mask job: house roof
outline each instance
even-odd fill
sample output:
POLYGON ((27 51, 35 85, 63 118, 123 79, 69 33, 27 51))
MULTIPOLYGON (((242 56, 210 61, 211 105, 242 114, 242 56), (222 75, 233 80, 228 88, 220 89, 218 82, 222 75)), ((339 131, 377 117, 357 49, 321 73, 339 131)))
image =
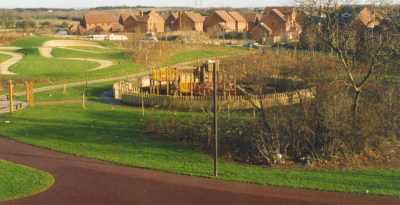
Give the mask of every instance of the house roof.
POLYGON ((84 18, 87 24, 104 24, 102 23, 111 24, 118 24, 118 20, 114 15, 110 13, 96 12, 90 12, 85 15, 84 18))
POLYGON ((206 17, 204 17, 198 13, 191 11, 188 11, 184 12, 186 16, 194 22, 204 22, 205 18, 206 17))
POLYGON ((120 14, 120 18, 121 18, 123 22, 127 20, 125 19, 127 19, 131 16, 139 15, 138 14, 138 12, 124 12, 120 14))
POLYGON ((216 10, 215 13, 216 14, 225 22, 235 22, 235 19, 234 18, 230 16, 228 12, 223 10, 216 10))
POLYGON ((276 15, 282 19, 284 21, 286 21, 286 17, 285 16, 280 10, 276 9, 272 9, 272 13, 276 15))
POLYGON ((261 19, 261 15, 257 13, 246 13, 243 15, 244 17, 247 21, 248 22, 256 22, 258 18, 259 21, 261 19))
POLYGON ((235 21, 240 22, 247 22, 247 20, 241 15, 243 14, 241 14, 237 11, 230 11, 228 12, 229 14, 235 21))
POLYGON ((267 7, 264 9, 264 13, 266 14, 270 12, 275 9, 280 11, 284 16, 288 16, 292 14, 294 12, 295 8, 296 7, 284 6, 278 6, 276 7, 267 7))
POLYGON ((167 20, 170 21, 175 21, 179 18, 179 14, 176 12, 171 12, 171 14, 170 12, 166 18, 164 18, 166 22, 167 20))
POLYGON ((272 29, 265 24, 261 22, 258 26, 264 30, 269 31, 267 32, 272 33, 272 29))

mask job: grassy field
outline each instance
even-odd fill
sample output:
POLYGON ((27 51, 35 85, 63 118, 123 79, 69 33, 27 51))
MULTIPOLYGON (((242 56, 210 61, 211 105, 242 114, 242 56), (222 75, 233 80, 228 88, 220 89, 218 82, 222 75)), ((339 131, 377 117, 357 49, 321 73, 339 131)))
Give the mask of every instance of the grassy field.
POLYGON ((93 62, 77 61, 66 60, 54 58, 45 58, 40 56, 39 52, 37 48, 28 48, 18 51, 24 53, 25 57, 18 63, 12 66, 10 70, 18 74, 17 78, 30 79, 41 80, 54 81, 58 81, 66 79, 70 79, 76 76, 80 76, 91 68, 96 68, 97 64, 93 62))
MULTIPOLYGON (((148 137, 144 132, 144 119, 141 114, 141 110, 132 107, 107 105, 100 103, 90 102, 87 109, 82 109, 80 105, 40 106, 10 115, 5 115, 3 120, 8 120, 12 123, 0 127, 0 134, 26 143, 76 155, 108 161, 129 166, 146 168, 181 174, 208 177, 212 172, 212 158, 199 150, 181 147, 169 142, 159 141, 148 137)), ((400 196, 400 170, 376 170, 320 171, 301 169, 285 169, 265 168, 244 165, 222 160, 220 170, 220 178, 226 180, 246 182, 259 184, 332 191, 376 194, 379 195, 400 196)), ((57 94, 51 95, 44 93, 37 97, 42 100, 51 99, 53 100, 64 99, 58 90, 57 94)), ((79 99, 80 93, 80 88, 71 88, 68 92, 68 99, 79 99)), ((147 110, 146 115, 160 116, 172 114, 166 111, 152 110, 147 110)), ((106 85, 92 86, 89 91, 91 95, 101 93, 106 85)), ((191 115, 191 113, 176 113, 180 115, 191 115)))
POLYGON ((39 47, 44 43, 49 40, 53 40, 52 39, 51 37, 43 36, 33 36, 31 37, 25 37, 17 39, 13 44, 12 42, 12 46, 20 47, 25 48, 39 47))
MULTIPOLYGON (((9 69, 18 75, 2 77, 7 79, 11 78, 17 80, 36 80, 41 83, 36 83, 36 87, 40 87, 45 85, 79 81, 86 79, 90 80, 106 78, 110 77, 123 76, 143 71, 147 69, 139 59, 133 59, 124 51, 116 48, 112 42, 105 41, 98 43, 107 49, 98 49, 83 47, 72 47, 74 48, 88 51, 71 50, 69 49, 55 48, 52 53, 55 58, 45 58, 40 55, 37 48, 47 41, 53 38, 42 36, 37 36, 33 37, 26 37, 18 39, 11 45, 24 48, 18 51, 24 53, 24 59, 9 69), (112 61, 114 65, 105 69, 93 71, 88 71, 96 67, 97 63, 85 61, 66 60, 61 58, 92 58, 112 61)), ((188 50, 178 51, 171 56, 165 59, 162 64, 176 64, 203 58, 240 54, 244 49, 217 47, 205 47, 200 50, 188 50)))
POLYGON ((10 56, 2 54, 0 54, 0 63, 1 63, 5 61, 10 58, 10 56))
POLYGON ((40 192, 44 191, 50 187, 54 182, 54 178, 50 174, 37 170, 24 166, 11 163, 6 161, 0 160, 0 202, 2 201, 15 199, 30 196, 40 192))
POLYGON ((194 50, 183 52, 179 52, 168 58, 166 64, 171 65, 179 63, 191 61, 199 59, 210 58, 218 56, 225 56, 239 54, 245 51, 244 49, 233 48, 225 47, 226 48, 211 50, 212 49, 200 50, 194 50))

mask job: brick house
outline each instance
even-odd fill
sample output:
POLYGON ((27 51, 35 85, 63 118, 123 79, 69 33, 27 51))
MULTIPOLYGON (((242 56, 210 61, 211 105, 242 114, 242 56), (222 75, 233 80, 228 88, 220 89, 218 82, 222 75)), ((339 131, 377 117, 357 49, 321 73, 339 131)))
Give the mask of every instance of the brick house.
POLYGON ((298 40, 300 36, 301 32, 301 28, 297 21, 297 13, 294 7, 267 7, 264 11, 263 16, 260 21, 270 28, 272 29, 272 34, 274 42, 290 40, 298 40))
POLYGON ((161 33, 165 31, 165 21, 163 17, 155 11, 151 11, 146 13, 142 13, 138 15, 132 15, 125 20, 124 27, 125 31, 130 32, 136 32, 140 33, 147 32, 161 33))
POLYGON ((378 15, 377 17, 376 13, 369 8, 368 7, 364 7, 364 9, 363 7, 359 13, 358 18, 358 19, 362 24, 368 28, 373 28, 377 25, 379 24, 378 15))
POLYGON ((343 22, 349 22, 349 23, 354 21, 360 25, 360 26, 368 28, 373 28, 377 25, 379 25, 379 19, 377 14, 367 6, 343 6, 339 11, 342 23, 343 22))
POLYGON ((211 32, 215 32, 216 29, 223 29, 224 32, 232 32, 236 31, 236 22, 234 18, 226 11, 222 10, 217 10, 207 17, 206 18, 204 22, 204 31, 209 33, 211 32))
POLYGON ((184 12, 180 12, 178 15, 177 23, 178 25, 178 30, 185 31, 192 31, 203 32, 205 17, 204 17, 198 13, 191 11, 186 11, 184 12))
POLYGON ((264 44, 271 40, 273 31, 272 30, 272 29, 267 26, 267 25, 261 22, 255 26, 254 26, 250 32, 250 38, 262 44, 264 44))
POLYGON ((177 12, 172 12, 174 13, 171 13, 166 17, 165 22, 165 30, 166 32, 177 31, 178 29, 178 17, 179 17, 177 12))
POLYGON ((122 31, 123 27, 122 26, 119 22, 117 17, 116 17, 112 14, 108 13, 96 12, 91 12, 85 15, 84 16, 81 25, 84 27, 86 32, 92 33, 113 32, 117 32, 122 31))
POLYGON ((241 14, 237 11, 229 11, 228 13, 235 21, 235 32, 246 32, 248 29, 247 25, 247 21, 242 14, 241 14))
POLYGON ((251 32, 253 28, 257 26, 260 22, 262 16, 260 14, 256 13, 246 13, 248 14, 244 14, 244 16, 247 22, 247 32, 251 32))
POLYGON ((124 25, 124 23, 129 17, 133 15, 133 16, 138 15, 139 15, 139 12, 124 12, 120 14, 119 17, 119 23, 122 25, 124 25))
POLYGON ((76 35, 80 35, 86 33, 86 31, 85 27, 81 26, 83 25, 77 24, 73 24, 69 26, 68 29, 69 34, 76 35))

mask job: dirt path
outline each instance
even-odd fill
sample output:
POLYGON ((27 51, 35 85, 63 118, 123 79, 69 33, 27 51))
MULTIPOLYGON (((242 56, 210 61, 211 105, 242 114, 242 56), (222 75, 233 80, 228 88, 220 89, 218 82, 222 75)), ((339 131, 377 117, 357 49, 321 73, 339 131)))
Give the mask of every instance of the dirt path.
MULTIPOLYGON (((50 40, 43 44, 42 47, 39 47, 39 51, 42 56, 46 58, 55 58, 52 54, 52 50, 55 48, 65 48, 71 50, 77 50, 82 51, 82 49, 70 48, 68 47, 75 47, 79 46, 86 47, 92 47, 104 49, 105 48, 93 42, 84 41, 76 40, 50 40)), ((97 67, 89 70, 90 71, 94 71, 103 69, 108 68, 114 65, 114 62, 109 60, 105 60, 90 58, 58 58, 60 59, 86 61, 95 62, 99 65, 97 67)), ((87 52, 91 53, 94 51, 88 51, 87 52)))
POLYGON ((9 72, 9 68, 13 65, 17 63, 21 60, 23 59, 23 54, 12 52, 4 51, 0 51, 0 55, 1 54, 7 55, 12 57, 1 63, 0 64, 0 74, 5 75, 14 75, 16 74, 10 71, 9 72))
POLYGON ((0 158, 39 169, 51 173, 55 178, 56 182, 48 191, 32 197, 3 203, 5 205, 111 205, 151 205, 163 204, 184 205, 210 205, 217 204, 242 205, 246 204, 259 205, 334 205, 353 205, 357 204, 368 205, 384 204, 389 205, 399 205, 399 199, 380 197, 374 197, 337 193, 310 191, 293 189, 265 187, 255 185, 220 181, 195 177, 183 176, 135 168, 122 167, 95 160, 80 158, 23 144, 10 140, 0 138, 0 158))
POLYGON ((18 50, 23 48, 20 47, 6 47, 0 46, 0 50, 11 50, 13 51, 18 50))

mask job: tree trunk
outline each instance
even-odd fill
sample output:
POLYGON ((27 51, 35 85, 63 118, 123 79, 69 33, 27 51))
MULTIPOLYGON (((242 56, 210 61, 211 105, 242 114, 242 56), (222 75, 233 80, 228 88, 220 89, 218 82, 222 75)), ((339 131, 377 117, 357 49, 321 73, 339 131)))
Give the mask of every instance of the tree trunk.
POLYGON ((355 94, 353 100, 352 110, 353 118, 356 119, 358 111, 359 104, 361 92, 361 89, 357 88, 355 88, 355 94))

